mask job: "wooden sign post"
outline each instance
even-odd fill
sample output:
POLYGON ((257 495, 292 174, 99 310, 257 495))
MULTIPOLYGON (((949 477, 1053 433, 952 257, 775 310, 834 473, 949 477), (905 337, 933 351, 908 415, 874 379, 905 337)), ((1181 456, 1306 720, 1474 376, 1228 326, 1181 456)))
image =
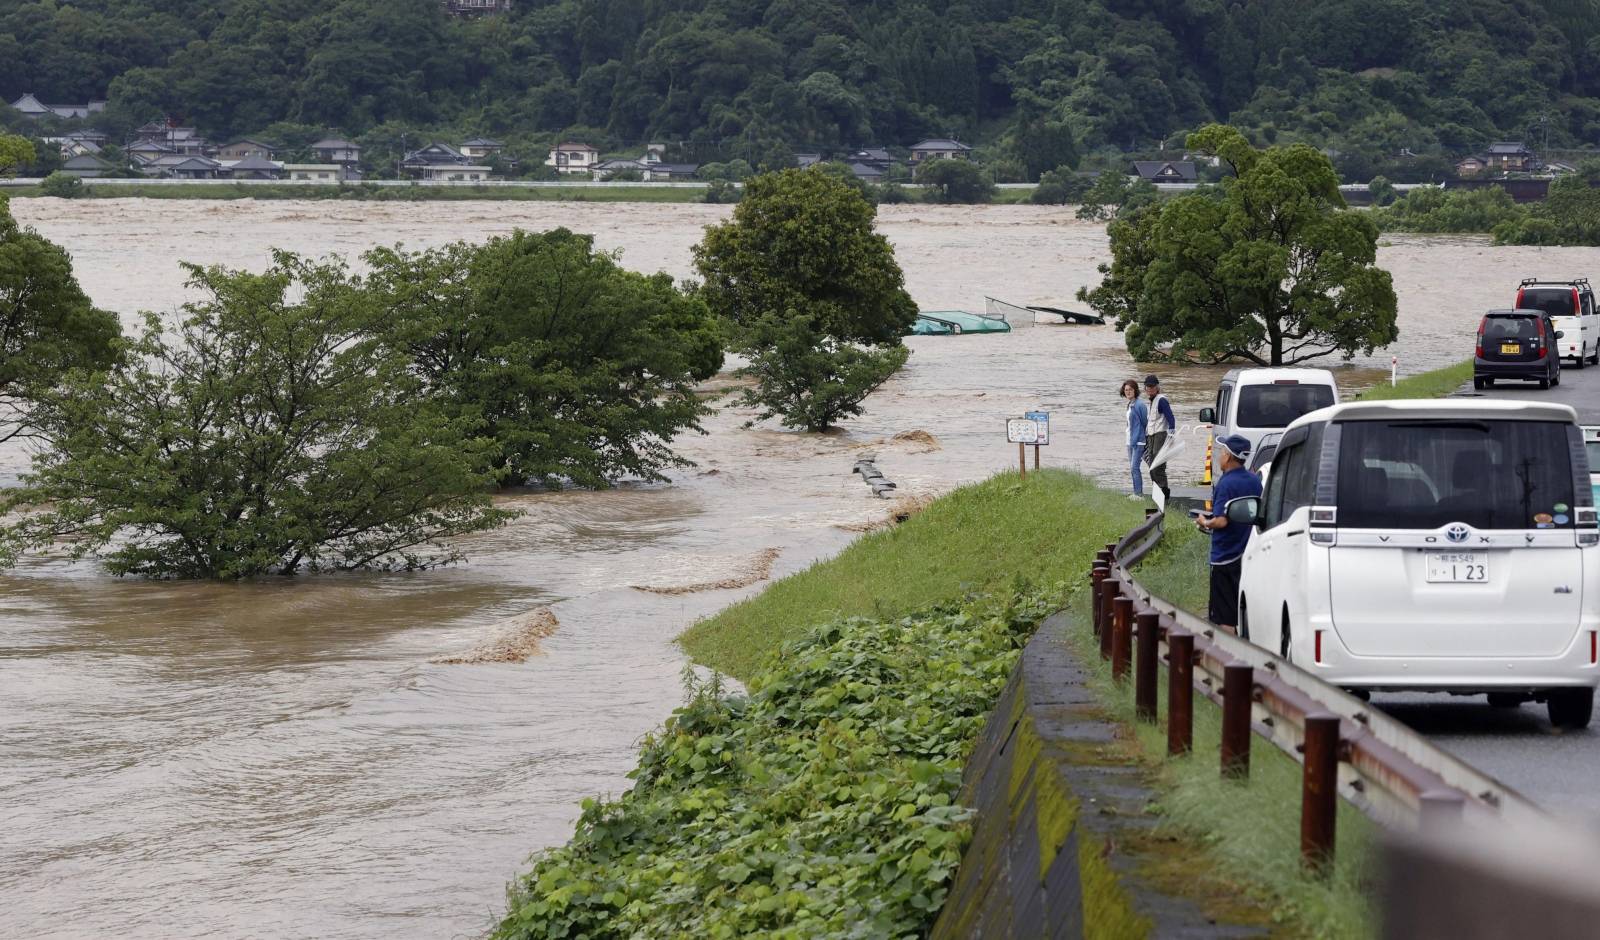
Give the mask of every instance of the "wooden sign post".
POLYGON ((1027 470, 1026 463, 1026 449, 1028 444, 1037 443, 1039 425, 1029 417, 1008 419, 1006 425, 1008 442, 1017 443, 1019 456, 1019 472, 1021 477, 1025 479, 1027 470))
POLYGON ((1040 448, 1049 444, 1049 413, 1044 411, 1031 411, 1024 414, 1026 419, 1034 421, 1037 426, 1037 435, 1033 445, 1035 471, 1040 470, 1040 459, 1041 455, 1040 448))

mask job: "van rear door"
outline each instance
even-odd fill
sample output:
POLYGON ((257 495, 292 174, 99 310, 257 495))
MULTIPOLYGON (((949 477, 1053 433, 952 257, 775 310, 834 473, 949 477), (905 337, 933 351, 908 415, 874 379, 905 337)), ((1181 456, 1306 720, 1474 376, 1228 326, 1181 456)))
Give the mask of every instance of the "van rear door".
POLYGON ((1492 314, 1485 316, 1482 326, 1482 358, 1488 361, 1503 362, 1531 362, 1539 358, 1545 340, 1540 334, 1541 321, 1538 316, 1531 314, 1492 314))
POLYGON ((1580 625, 1585 554, 1576 544, 1572 445, 1567 424, 1520 420, 1398 419, 1344 422, 1339 425, 1336 544, 1328 551, 1333 624, 1344 645, 1355 655, 1427 657, 1554 656, 1568 648, 1580 625))

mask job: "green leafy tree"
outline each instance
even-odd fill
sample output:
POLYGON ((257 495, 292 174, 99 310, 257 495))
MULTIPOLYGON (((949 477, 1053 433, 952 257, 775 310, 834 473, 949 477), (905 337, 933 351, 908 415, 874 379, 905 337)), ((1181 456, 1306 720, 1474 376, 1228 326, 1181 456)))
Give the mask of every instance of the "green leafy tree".
POLYGON ((1546 201, 1531 208, 1523 218, 1505 220, 1493 228, 1496 243, 1505 244, 1600 246, 1600 188, 1592 184, 1591 180, 1600 181, 1600 163, 1590 162, 1578 173, 1553 180, 1546 201))
POLYGON ((992 179, 985 170, 968 160, 956 159, 940 159, 923 163, 918 169, 915 181, 926 187, 934 201, 945 203, 978 204, 991 202, 997 192, 992 179))
POLYGON ((709 228, 695 251, 695 264, 703 280, 701 291, 712 311, 728 323, 735 346, 751 363, 740 373, 756 377, 758 384, 741 399, 789 426, 821 431, 846 416, 860 414, 863 399, 906 361, 900 339, 915 321, 917 308, 904 287, 904 278, 886 238, 874 230, 875 208, 847 183, 811 168, 758 176, 747 182, 745 195, 729 221, 709 228))
POLYGON ((95 308, 77 283, 68 253, 31 230, 20 228, 10 214, 6 197, 0 194, 0 441, 8 440, 31 429, 33 402, 71 369, 105 369, 115 360, 120 328, 116 314, 95 308))
POLYGON ((1084 200, 1093 184, 1088 177, 1075 173, 1070 168, 1062 167, 1048 171, 1041 175, 1038 186, 1030 196, 1031 203, 1043 205, 1062 205, 1078 203, 1084 200))
POLYGON ((57 171, 52 173, 40 182, 40 190, 44 196, 63 198, 74 198, 81 194, 83 187, 82 180, 76 176, 61 171, 57 171))
POLYGON ((1079 296, 1103 314, 1115 317, 1132 355, 1139 360, 1162 357, 1210 362, 1243 359, 1263 365, 1292 364, 1335 354, 1349 357, 1395 341, 1397 303, 1390 275, 1375 265, 1377 230, 1367 214, 1348 211, 1338 191, 1338 177, 1328 158, 1304 144, 1257 151, 1233 128, 1213 124, 1188 137, 1189 148, 1219 155, 1234 173, 1214 192, 1196 192, 1163 202, 1110 225, 1112 261, 1100 267, 1104 282, 1079 296))
POLYGON ((1382 207, 1392 204, 1398 197, 1398 193, 1393 183, 1384 176, 1375 176, 1368 185, 1368 190, 1374 206, 1382 207))
POLYGON ((559 229, 543 233, 516 232, 477 247, 460 243, 416 254, 381 248, 366 255, 374 283, 391 312, 386 335, 413 359, 424 386, 447 402, 454 415, 482 420, 481 431, 497 444, 496 462, 512 480, 601 487, 626 476, 658 481, 666 468, 687 464, 669 449, 674 436, 697 429, 706 410, 694 392, 694 382, 713 376, 723 363, 719 331, 701 299, 678 289, 667 274, 648 276, 623 270, 612 255, 594 250, 592 237, 559 229))
POLYGON ((18 168, 31 164, 35 158, 35 149, 28 139, 18 136, 0 133, 0 176, 7 177, 13 176, 18 168))
POLYGON ((180 324, 168 328, 152 313, 122 361, 105 374, 78 371, 38 404, 38 428, 44 444, 22 486, 6 492, 0 509, 22 514, 0 531, 6 555, 64 544, 73 556, 100 555, 114 574, 230 580, 299 569, 421 568, 458 558, 445 539, 501 524, 508 516, 489 504, 495 441, 474 434, 476 421, 438 408, 405 356, 370 334, 386 315, 375 294, 334 264, 316 264, 279 252, 265 274, 185 267, 200 298, 184 307, 180 324))

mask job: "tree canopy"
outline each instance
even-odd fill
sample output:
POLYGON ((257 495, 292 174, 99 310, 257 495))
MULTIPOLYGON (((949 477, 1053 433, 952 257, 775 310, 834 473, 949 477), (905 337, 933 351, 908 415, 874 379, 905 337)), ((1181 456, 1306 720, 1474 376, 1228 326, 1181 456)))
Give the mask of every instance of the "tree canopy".
POLYGON ((1367 353, 1396 339, 1397 302, 1390 274, 1376 266, 1377 228, 1367 215, 1347 210, 1338 190, 1338 177, 1328 157, 1303 144, 1257 151, 1233 128, 1211 125, 1190 136, 1189 147, 1219 156, 1235 173, 1219 186, 1150 205, 1110 224, 1112 262, 1100 266, 1104 282, 1079 295, 1124 330, 1129 351, 1137 359, 1170 358, 1211 362, 1242 359, 1264 365, 1294 364, 1335 354, 1367 353))
POLYGON ((904 0, 850 4, 834 0, 688 0, 663 5, 621 0, 524 0, 509 15, 451 19, 437 0, 238 0, 224 4, 182 0, 0 0, 0 98, 32 92, 49 102, 111 101, 100 121, 118 133, 167 113, 215 137, 267 134, 296 149, 333 126, 391 154, 401 135, 492 133, 536 151, 566 134, 623 151, 653 139, 685 142, 701 162, 742 158, 755 167, 782 167, 794 149, 909 144, 920 138, 957 134, 1016 164, 1030 178, 1102 148, 1151 149, 1209 121, 1227 120, 1261 144, 1305 142, 1337 152, 1340 171, 1357 178, 1425 179, 1449 166, 1447 158, 1508 136, 1565 147, 1600 139, 1600 7, 1575 0, 1328 0, 1310 9, 1295 1, 1124 4, 1103 0, 904 0))
POLYGON ((666 468, 684 463, 669 448, 674 435, 697 428, 705 411, 692 385, 715 374, 723 360, 720 337, 702 300, 679 290, 667 274, 643 275, 624 270, 611 255, 594 250, 592 237, 559 229, 542 233, 517 232, 481 245, 458 243, 417 254, 382 248, 365 256, 390 314, 386 335, 415 360, 415 374, 457 414, 477 417, 499 448, 496 460, 512 481, 603 486, 626 475, 656 481, 666 468))
POLYGON ((694 251, 696 267, 703 279, 700 291, 712 311, 727 323, 733 349, 745 355, 748 363, 739 373, 756 378, 756 386, 743 394, 741 402, 759 408, 761 418, 779 416, 786 426, 822 431, 846 416, 860 414, 862 400, 904 364, 907 354, 900 340, 915 320, 917 308, 904 288, 903 275, 886 238, 874 230, 875 208, 850 184, 819 168, 786 170, 753 178, 729 221, 710 227, 694 251))
POLYGON ((35 419, 44 444, 22 486, 5 491, 0 510, 14 514, 0 532, 4 556, 61 545, 74 555, 99 554, 114 574, 230 579, 310 569, 413 568, 442 563, 457 557, 444 539, 499 524, 507 516, 489 503, 496 443, 476 433, 476 421, 437 406, 405 356, 375 335, 384 315, 378 296, 336 265, 280 253, 262 275, 187 266, 198 300, 184 306, 180 324, 166 328, 154 314, 109 373, 79 369, 38 401, 35 419))
POLYGON ((106 368, 114 359, 121 326, 115 314, 95 308, 77 283, 68 253, 31 230, 19 227, 9 212, 7 197, 0 193, 0 442, 30 430, 34 400, 71 370, 106 368))

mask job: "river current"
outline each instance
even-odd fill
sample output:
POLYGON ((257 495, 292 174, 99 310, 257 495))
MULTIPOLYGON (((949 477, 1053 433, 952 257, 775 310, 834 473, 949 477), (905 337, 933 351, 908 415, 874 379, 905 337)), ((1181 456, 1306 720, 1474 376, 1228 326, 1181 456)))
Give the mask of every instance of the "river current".
MULTIPOLYGON (((724 409, 678 446, 697 466, 674 473, 672 483, 607 491, 507 494, 501 501, 525 513, 507 528, 463 540, 467 563, 424 573, 334 576, 234 585, 116 580, 88 561, 30 560, 0 579, 0 937, 440 937, 478 935, 504 910, 504 888, 534 850, 566 839, 584 796, 624 790, 638 740, 680 702, 684 659, 671 640, 689 623, 763 587, 653 592, 769 572, 779 578, 837 551, 885 508, 849 470, 865 452, 906 492, 936 493, 1014 465, 1002 419, 1037 407, 1053 412, 1046 460, 1124 486, 1118 382, 1141 374, 1113 329, 1043 325, 998 336, 912 338, 909 365, 868 401, 867 414, 828 436, 742 427, 749 414, 724 409), (505 621, 546 606, 560 625, 525 663, 445 664, 431 661, 475 648, 505 621)), ((419 247, 557 225, 588 233, 631 268, 690 276, 690 248, 727 207, 561 203, 368 203, 15 199, 12 213, 70 251, 83 288, 132 328, 139 310, 173 311, 185 298, 179 260, 260 269, 272 247, 351 256, 380 243, 419 247)), ((879 219, 923 308, 983 310, 984 297, 1065 306, 1107 256, 1104 230, 1053 207, 884 207, 879 219)), ((1600 252, 1590 249, 1493 249, 1480 239, 1390 238, 1379 254, 1400 290, 1402 339, 1392 349, 1338 371, 1347 387, 1384 379, 1393 353, 1404 375, 1464 358, 1480 311, 1508 304, 1520 277, 1600 273, 1600 252)), ((1183 422, 1211 397, 1220 369, 1164 370, 1183 422)), ((26 466, 26 453, 0 450, 0 472, 10 478, 26 466)), ((1193 478, 1204 443, 1197 437, 1175 478, 1193 478)))

